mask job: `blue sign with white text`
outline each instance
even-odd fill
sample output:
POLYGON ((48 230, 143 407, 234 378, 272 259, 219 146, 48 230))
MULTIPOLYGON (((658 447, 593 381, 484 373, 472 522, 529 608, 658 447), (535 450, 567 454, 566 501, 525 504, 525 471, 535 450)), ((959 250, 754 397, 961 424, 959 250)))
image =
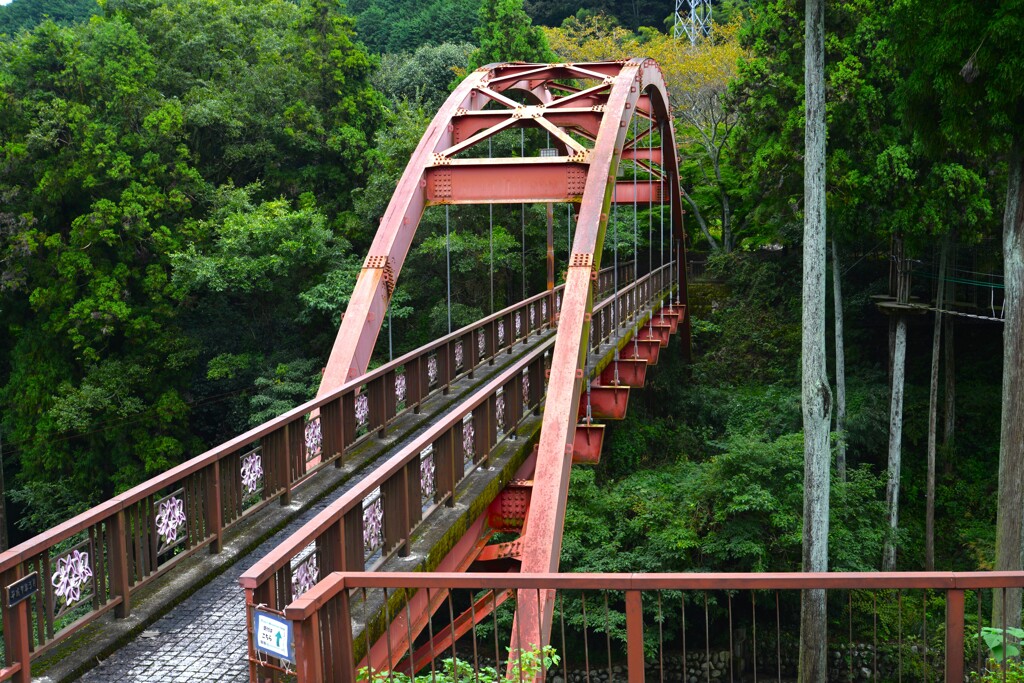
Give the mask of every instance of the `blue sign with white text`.
POLYGON ((280 616, 256 610, 254 614, 254 643, 257 650, 266 654, 294 663, 294 644, 292 623, 280 616))

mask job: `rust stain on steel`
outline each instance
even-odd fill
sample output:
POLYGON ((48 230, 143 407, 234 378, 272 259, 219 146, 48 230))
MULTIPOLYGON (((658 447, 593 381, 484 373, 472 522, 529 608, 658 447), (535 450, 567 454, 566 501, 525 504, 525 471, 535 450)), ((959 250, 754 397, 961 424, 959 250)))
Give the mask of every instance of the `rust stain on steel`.
POLYGON ((642 389, 645 384, 647 361, 643 359, 621 358, 613 361, 600 372, 600 384, 609 386, 614 384, 617 374, 620 385, 642 389))
POLYGON ((605 431, 605 425, 590 424, 580 424, 576 426, 572 457, 572 464, 583 464, 594 465, 599 464, 605 431))

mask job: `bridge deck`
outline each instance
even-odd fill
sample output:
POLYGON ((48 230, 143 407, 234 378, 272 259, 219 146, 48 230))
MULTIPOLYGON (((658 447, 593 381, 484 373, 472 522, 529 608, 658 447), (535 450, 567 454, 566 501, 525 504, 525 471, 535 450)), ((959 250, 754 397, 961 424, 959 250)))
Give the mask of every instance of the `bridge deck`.
MULTIPOLYGON (((128 620, 102 619, 40 659, 37 670, 46 666, 48 680, 66 680, 100 660, 100 652, 110 652, 117 642, 131 639, 79 679, 91 682, 132 682, 147 683, 248 681, 248 672, 244 593, 239 584, 240 574, 280 545, 376 468, 520 357, 543 346, 550 347, 554 331, 545 330, 516 345, 514 354, 502 354, 496 363, 479 367, 472 378, 464 377, 453 383, 450 394, 433 396, 425 402, 421 414, 406 416, 405 423, 397 422, 389 440, 372 439, 364 451, 337 470, 327 468, 295 492, 291 507, 270 506, 233 539, 229 538, 221 555, 195 555, 195 576, 218 572, 210 581, 160 616, 147 618, 144 600, 128 620), (268 537, 267 528, 279 529, 268 537)), ((519 425, 517 439, 507 441, 491 456, 490 467, 480 468, 459 485, 472 492, 462 499, 477 497, 519 460, 535 441, 541 418, 529 417, 519 425)), ((414 543, 410 557, 393 557, 380 569, 408 571, 419 565, 468 507, 462 503, 453 509, 442 506, 435 510, 414 543)), ((588 364, 595 378, 634 327, 650 314, 650 309, 618 334, 609 334, 605 344, 596 344, 588 364)), ((154 588, 179 595, 192 588, 181 586, 181 577, 164 579, 166 585, 154 588)))
POLYGON ((185 561, 194 566, 158 578, 144 596, 137 597, 131 618, 119 620, 108 614, 34 661, 33 671, 53 681, 70 680, 79 672, 100 663, 80 679, 86 681, 190 682, 248 680, 246 663, 245 598, 237 580, 243 571, 259 560, 372 471, 523 354, 550 341, 554 330, 545 330, 516 345, 514 354, 499 354, 494 365, 479 365, 472 378, 464 376, 452 383, 449 394, 437 393, 424 401, 420 414, 409 413, 396 420, 385 439, 371 438, 339 468, 325 468, 295 489, 291 506, 268 505, 234 533, 226 533, 224 550, 219 554, 200 553, 185 561), (211 578, 215 577, 179 603, 180 597, 211 578), (102 658, 127 639, 132 639, 106 659, 102 658))

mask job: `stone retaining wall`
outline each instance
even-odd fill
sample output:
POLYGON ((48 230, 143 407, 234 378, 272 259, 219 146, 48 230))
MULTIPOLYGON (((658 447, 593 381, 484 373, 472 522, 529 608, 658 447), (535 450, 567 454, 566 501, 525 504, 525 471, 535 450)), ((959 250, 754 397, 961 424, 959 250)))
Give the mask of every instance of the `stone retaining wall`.
MULTIPOLYGON (((879 681, 896 678, 899 663, 894 647, 880 646, 876 662, 873 645, 855 644, 851 646, 839 646, 829 652, 829 683, 855 683, 874 680, 876 669, 879 681), (852 656, 852 669, 848 658, 852 656)), ((708 652, 702 651, 687 652, 685 666, 682 654, 667 655, 664 659, 664 680, 685 683, 724 683, 730 680, 730 654, 727 650, 711 652, 709 664, 708 652)), ((559 668, 548 673, 547 680, 551 683, 592 683, 626 683, 627 671, 624 664, 613 665, 610 677, 607 666, 591 668, 589 680, 585 669, 575 669, 565 673, 559 668)), ((770 653, 758 652, 757 670, 759 680, 777 679, 779 671, 774 647, 770 653)), ((797 673, 797 643, 782 645, 782 662, 781 673, 783 680, 795 680, 797 673)), ((736 656, 732 662, 732 679, 738 681, 753 681, 753 661, 751 652, 736 656)), ((907 649, 903 664, 903 674, 908 676, 913 666, 920 667, 920 661, 912 662, 908 660, 919 656, 919 648, 915 644, 907 649)), ((646 666, 646 680, 661 681, 659 662, 648 662, 646 666)), ((929 678, 941 678, 941 661, 932 662, 929 678)), ((915 680, 921 675, 912 675, 915 680)))

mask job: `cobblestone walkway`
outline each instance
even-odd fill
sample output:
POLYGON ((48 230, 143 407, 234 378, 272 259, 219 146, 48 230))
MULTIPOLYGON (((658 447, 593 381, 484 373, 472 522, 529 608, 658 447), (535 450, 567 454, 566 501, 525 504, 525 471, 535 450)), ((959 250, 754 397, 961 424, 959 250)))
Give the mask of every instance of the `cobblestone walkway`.
POLYGON ((150 626, 142 635, 118 650, 101 664, 84 675, 80 680, 92 683, 162 683, 249 682, 246 658, 245 603, 244 593, 238 582, 241 574, 356 483, 357 477, 317 503, 256 549, 150 626))
MULTIPOLYGON (((248 683, 248 673, 244 592, 238 582, 240 575, 343 494, 357 484, 361 477, 357 475, 315 504, 262 544, 154 623, 140 635, 78 679, 90 683, 248 683)), ((382 454, 362 471, 370 472, 425 429, 425 425, 382 454)), ((600 357, 607 349, 603 345, 594 357, 600 357)))
MULTIPOLYGON (((248 672, 244 592, 238 582, 240 575, 361 480, 358 474, 323 498, 281 530, 158 620, 139 636, 122 647, 78 680, 89 683, 248 683, 248 672)), ((361 471, 369 473, 430 426, 426 423, 380 455, 361 471)), ((532 337, 526 349, 544 339, 543 335, 532 337)), ((487 374, 500 372, 500 365, 487 370, 487 374)))

